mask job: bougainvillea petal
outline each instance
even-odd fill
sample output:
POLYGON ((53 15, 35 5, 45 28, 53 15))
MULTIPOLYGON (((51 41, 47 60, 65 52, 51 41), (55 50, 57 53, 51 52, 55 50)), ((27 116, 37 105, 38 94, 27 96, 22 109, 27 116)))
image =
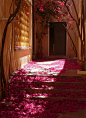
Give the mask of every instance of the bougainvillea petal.
MULTIPOLYGON (((84 86, 72 85, 68 83, 60 86, 57 85, 57 86, 40 85, 32 82, 36 81, 47 82, 76 82, 81 81, 80 79, 76 78, 67 79, 63 78, 51 78, 44 76, 46 77, 34 77, 24 76, 18 77, 10 77, 12 78, 10 83, 6 86, 9 88, 9 97, 6 98, 2 101, 5 102, 9 102, 9 100, 13 103, 9 106, 4 105, 6 104, 0 104, 0 117, 17 117, 23 118, 32 117, 37 118, 38 115, 41 118, 48 118, 48 117, 52 118, 56 118, 59 116, 58 113, 59 112, 65 114, 67 110, 69 113, 69 115, 71 115, 70 112, 77 112, 79 108, 80 109, 85 109, 86 107, 86 102, 73 100, 72 99, 68 100, 60 100, 52 101, 36 100, 32 100, 31 97, 36 97, 38 96, 42 98, 62 96, 73 98, 74 97, 78 98, 80 97, 85 98, 86 94, 86 92, 82 92, 78 93, 70 92, 64 91, 66 92, 59 92, 50 94, 48 93, 31 93, 33 92, 28 93, 24 90, 20 88, 23 88, 40 89, 50 89, 48 90, 55 89, 74 89, 74 88, 78 90, 79 89, 86 89, 86 87, 84 86), (18 80, 19 81, 29 82, 25 84, 13 83, 13 82, 18 80), (16 89, 17 87, 17 91, 16 89)), ((53 72, 65 73, 66 71, 66 69, 81 69, 81 66, 77 64, 76 60, 68 59, 70 60, 60 59, 56 59, 52 61, 48 61, 47 59, 45 60, 40 60, 43 62, 33 61, 25 65, 22 69, 15 71, 15 74, 23 74, 32 73, 29 71, 34 70, 34 71, 33 75, 35 73, 37 74, 44 73, 44 71, 49 74, 50 72, 55 73, 53 72), (38 67, 38 71, 37 69, 38 67), (37 71, 39 72, 36 72, 37 71)), ((82 82, 86 82, 86 80, 82 78, 82 82)))

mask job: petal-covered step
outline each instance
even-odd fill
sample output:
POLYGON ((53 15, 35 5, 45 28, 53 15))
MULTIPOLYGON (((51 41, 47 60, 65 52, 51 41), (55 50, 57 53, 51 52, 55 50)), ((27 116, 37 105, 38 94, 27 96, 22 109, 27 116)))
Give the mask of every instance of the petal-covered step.
POLYGON ((71 100, 82 101, 86 101, 86 98, 77 98, 65 97, 49 97, 39 96, 36 96, 32 97, 27 97, 25 98, 29 100, 30 99, 37 100, 50 101, 55 101, 60 100, 58 101, 65 100, 71 100))

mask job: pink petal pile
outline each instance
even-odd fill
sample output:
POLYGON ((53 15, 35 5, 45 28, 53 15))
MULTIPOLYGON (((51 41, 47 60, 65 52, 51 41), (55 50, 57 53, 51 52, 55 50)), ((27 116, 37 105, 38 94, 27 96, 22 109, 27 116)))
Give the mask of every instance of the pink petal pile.
POLYGON ((34 75, 41 74, 49 74, 57 72, 58 73, 65 73, 66 70, 71 69, 81 69, 81 66, 77 64, 77 61, 75 60, 69 59, 71 60, 60 59, 56 59, 58 60, 50 60, 52 61, 45 60, 41 60, 41 62, 35 61, 33 61, 24 66, 25 67, 14 72, 14 74, 27 74, 24 76, 15 76, 13 75, 9 78, 11 79, 7 86, 8 90, 8 97, 2 100, 2 103, 0 103, 0 118, 57 118, 59 115, 59 113, 66 113, 66 111, 71 112, 76 112, 80 109, 85 109, 86 107, 86 102, 84 101, 80 101, 72 99, 73 98, 86 98, 86 93, 85 91, 81 92, 70 92, 66 91, 62 92, 49 93, 43 92, 45 93, 38 93, 26 92, 25 89, 33 89, 31 90, 37 89, 41 89, 39 88, 46 90, 46 91, 52 89, 52 90, 57 89, 61 90, 70 89, 68 90, 74 89, 76 90, 81 89, 86 90, 86 86, 73 85, 73 84, 68 83, 61 85, 54 85, 53 83, 58 82, 86 82, 86 80, 82 78, 83 79, 74 78, 68 79, 64 78, 46 77, 48 76, 42 77, 38 76, 32 77, 26 75, 29 74, 33 73, 34 75), (41 98, 50 97, 66 97, 71 99, 54 100, 50 101, 46 100, 46 101, 42 99, 43 100, 37 99, 31 99, 35 97, 43 97, 41 98), (3 102, 9 102, 9 101, 13 103, 9 105, 3 104, 3 102), (21 83, 15 83, 15 81, 26 82, 28 82, 25 84, 21 83), (47 85, 40 84, 35 82, 40 82, 46 82, 46 84, 47 85), (52 84, 53 85, 48 86, 47 83, 52 82, 52 84))

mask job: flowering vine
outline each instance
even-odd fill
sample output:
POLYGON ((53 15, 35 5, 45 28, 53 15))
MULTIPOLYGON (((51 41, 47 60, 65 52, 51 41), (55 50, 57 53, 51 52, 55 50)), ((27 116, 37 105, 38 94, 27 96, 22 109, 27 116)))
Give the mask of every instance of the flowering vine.
MULTIPOLYGON (((76 22, 78 21, 76 20, 75 19, 72 15, 72 11, 71 8, 72 4, 70 0, 65 0, 67 1, 63 0, 59 0, 55 1, 49 0, 42 1, 44 0, 35 0, 34 6, 35 12, 34 10, 35 14, 35 20, 38 26, 39 23, 41 27, 40 30, 41 28, 40 34, 41 32, 43 33, 47 30, 45 30, 47 26, 48 28, 48 23, 53 21, 60 22, 66 22, 68 25, 68 30, 65 26, 66 30, 66 32, 67 32, 70 38, 72 44, 72 48, 76 55, 77 58, 77 50, 73 40, 69 32, 69 28, 71 30, 73 30, 73 24, 72 26, 73 21, 77 21, 76 22)), ((40 41, 42 38, 41 36, 41 39, 39 38, 40 41)), ((43 46, 38 46, 41 47, 43 46)), ((39 40, 38 42, 40 42, 39 40)))
MULTIPOLYGON (((40 18, 40 24, 42 25, 44 21, 47 23, 50 21, 52 21, 54 17, 56 20, 56 21, 61 22, 62 20, 66 20, 70 22, 69 23, 70 25, 73 20, 74 19, 70 17, 72 16, 70 15, 65 7, 65 6, 64 2, 60 1, 55 1, 57 2, 53 1, 44 1, 44 2, 41 0, 37 0, 39 1, 35 1, 35 6, 34 4, 35 12, 35 18, 36 22, 39 21, 40 18)), ((70 4, 67 4, 68 8, 70 4)))

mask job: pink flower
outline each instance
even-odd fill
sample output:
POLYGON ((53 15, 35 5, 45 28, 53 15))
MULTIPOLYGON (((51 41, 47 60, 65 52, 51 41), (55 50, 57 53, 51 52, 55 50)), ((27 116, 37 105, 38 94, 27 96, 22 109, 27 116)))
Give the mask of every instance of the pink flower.
POLYGON ((29 12, 27 12, 26 15, 29 15, 29 12))
POLYGON ((70 13, 69 16, 70 17, 71 17, 70 13))
POLYGON ((71 21, 69 21, 69 24, 71 24, 71 21))
POLYGON ((61 1, 57 1, 57 2, 61 4, 61 1))
POLYGON ((61 5, 63 6, 64 4, 62 1, 61 5))
POLYGON ((43 11, 43 6, 42 4, 39 10, 39 11, 43 11))
POLYGON ((58 10, 60 10, 60 7, 58 7, 58 10))
POLYGON ((71 18, 71 21, 73 21, 73 18, 71 18))

